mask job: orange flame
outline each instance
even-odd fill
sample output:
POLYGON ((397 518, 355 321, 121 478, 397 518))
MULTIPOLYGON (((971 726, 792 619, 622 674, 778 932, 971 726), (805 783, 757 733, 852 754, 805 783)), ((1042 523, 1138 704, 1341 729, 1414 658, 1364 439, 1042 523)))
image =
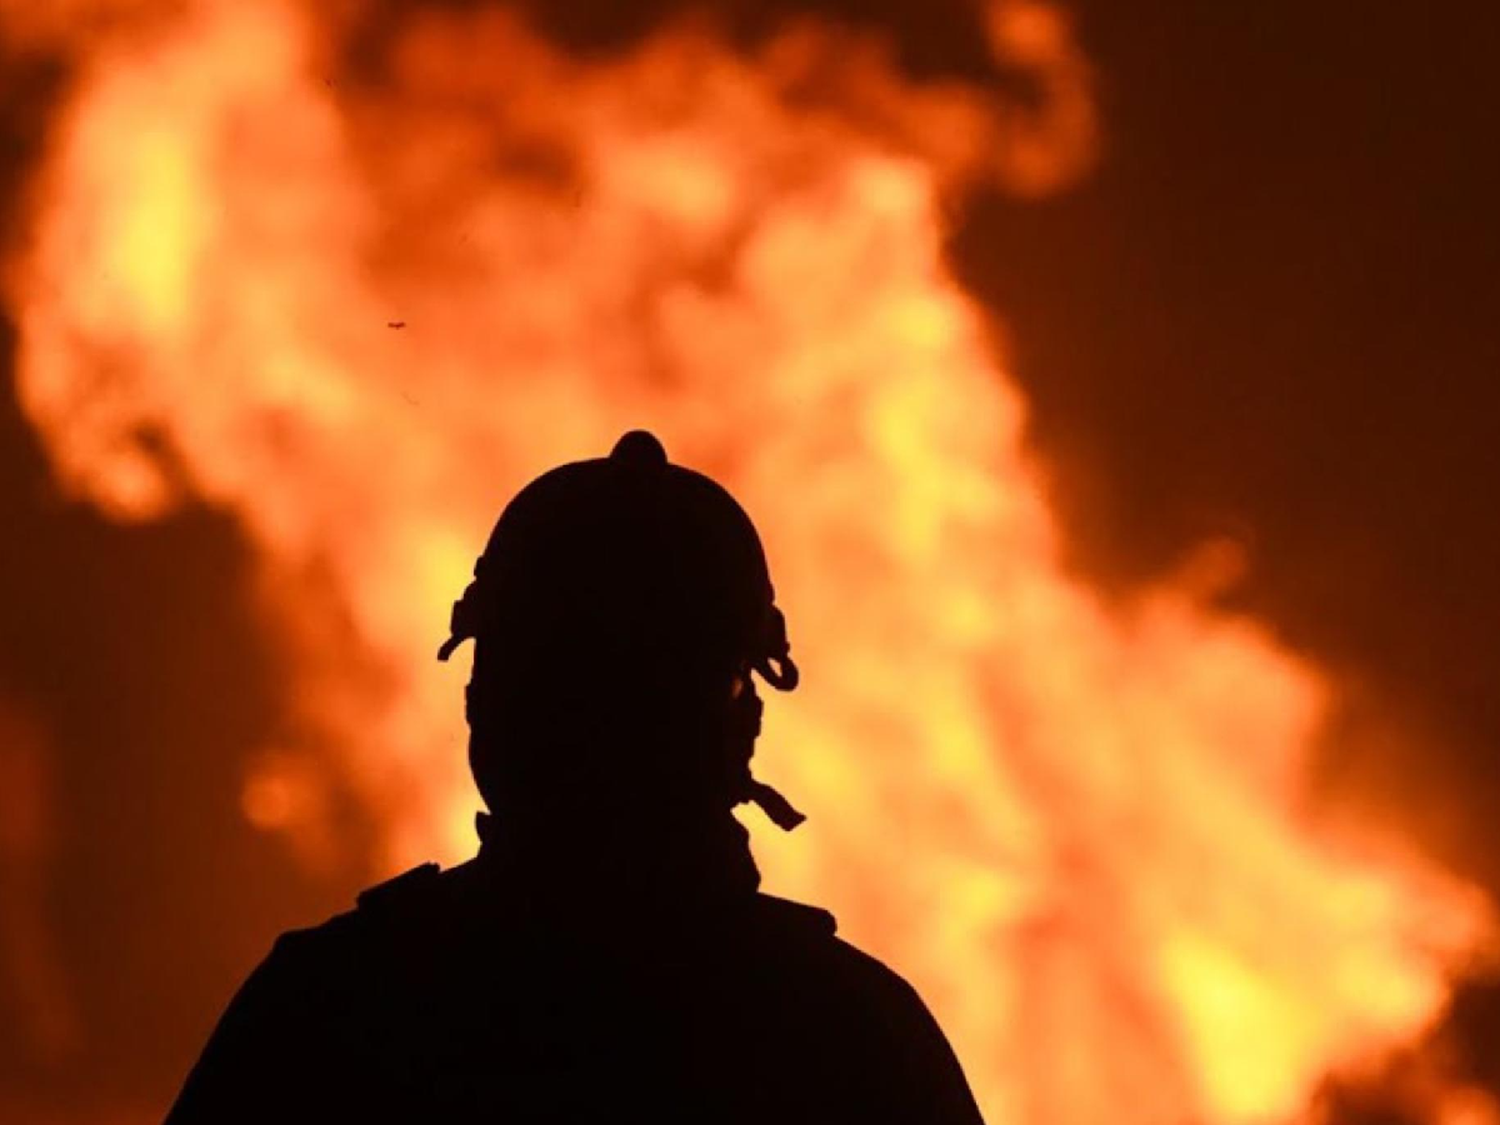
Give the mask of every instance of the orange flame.
POLYGON ((807 22, 750 54, 734 53, 703 25, 675 26, 622 56, 578 62, 501 13, 415 17, 379 48, 378 79, 348 73, 300 10, 271 0, 203 0, 168 26, 129 25, 86 43, 76 92, 55 135, 29 252, 12 270, 24 402, 67 484, 122 519, 148 519, 190 494, 238 512, 258 548, 267 608, 295 674, 300 722, 318 744, 272 747, 244 792, 247 817, 288 834, 314 863, 335 853, 330 794, 348 785, 385 823, 384 867, 469 852, 472 799, 463 764, 458 674, 430 660, 449 606, 498 507, 527 478, 561 460, 597 454, 625 427, 653 427, 677 459, 721 477, 761 521, 806 687, 770 707, 760 769, 813 817, 795 837, 756 836, 771 886, 835 907, 847 933, 911 975, 946 1024, 993 1122, 1244 1123, 1298 1117, 1325 1073, 1371 1060, 1428 1027, 1485 926, 1475 895, 1399 851, 1332 840, 1306 813, 1302 773, 1332 696, 1328 680, 1250 621, 1210 611, 1190 574, 1121 609, 1107 606, 1059 567, 1056 523, 1021 443, 1025 409, 1005 371, 1000 330, 951 277, 942 255, 946 207, 984 176, 1022 195, 1051 191, 1086 171, 1097 148, 1088 70, 1058 9, 1036 0, 996 4, 986 25, 997 56, 1034 74, 1043 98, 1026 110, 961 84, 905 80, 877 41, 807 22))

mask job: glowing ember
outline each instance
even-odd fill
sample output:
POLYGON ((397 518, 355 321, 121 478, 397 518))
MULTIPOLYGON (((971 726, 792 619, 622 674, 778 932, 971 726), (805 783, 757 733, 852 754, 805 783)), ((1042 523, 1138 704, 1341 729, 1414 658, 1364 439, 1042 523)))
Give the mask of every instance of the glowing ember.
POLYGON ((1059 569, 1055 524, 1019 442, 1024 418, 991 323, 949 276, 942 255, 944 205, 982 176, 1025 194, 1053 189, 1086 169, 1095 145, 1087 73, 1060 14, 1039 2, 999 5, 988 23, 997 55, 1035 72, 1042 104, 1027 111, 958 85, 913 85, 868 41, 809 23, 746 58, 699 27, 671 29, 616 60, 573 61, 500 13, 422 17, 375 44, 376 67, 355 78, 295 8, 224 0, 150 31, 137 27, 81 45, 82 75, 52 151, 29 255, 13 272, 25 403, 66 482, 121 518, 148 519, 189 494, 237 511, 259 548, 267 610, 296 678, 302 741, 272 748, 245 790, 245 815, 330 862, 329 794, 349 786, 386 824, 385 867, 472 850, 457 671, 431 661, 448 609, 499 506, 526 479, 557 461, 598 454, 626 427, 650 425, 678 459, 724 479, 761 521, 806 688, 771 707, 760 769, 813 817, 793 838, 758 838, 772 888, 832 905, 848 933, 910 973, 948 1026, 992 1121, 1253 1122, 1299 1115, 1320 1077, 1419 1034, 1441 1008, 1449 972, 1480 938, 1473 899, 1401 855, 1336 845, 1306 820, 1300 780, 1330 694, 1318 671, 1280 649, 1254 624, 1205 610, 1200 588, 1226 569, 1222 551, 1126 612, 1105 607, 1059 569))

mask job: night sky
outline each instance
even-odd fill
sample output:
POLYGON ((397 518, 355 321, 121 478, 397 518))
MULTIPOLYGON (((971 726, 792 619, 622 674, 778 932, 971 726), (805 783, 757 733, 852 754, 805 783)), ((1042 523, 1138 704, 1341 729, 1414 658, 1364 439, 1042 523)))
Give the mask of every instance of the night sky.
MULTIPOLYGON (((1017 373, 1033 409, 1031 439, 1062 507, 1072 565, 1118 597, 1179 565, 1197 542, 1227 534, 1249 550, 1249 577, 1227 598, 1268 622, 1286 643, 1340 672, 1404 726, 1386 754, 1354 757, 1332 735, 1319 766, 1319 786, 1412 830, 1443 860, 1500 893, 1500 764, 1500 521, 1493 515, 1500 462, 1500 67, 1500 8, 1488 4, 1360 5, 1081 0, 1070 5, 1098 81, 1105 147, 1097 170, 1077 188, 1040 204, 981 194, 951 245, 956 270, 1008 325, 1017 373)), ((226 993, 279 930, 341 907, 362 873, 309 882, 272 841, 247 829, 237 809, 242 760, 275 724, 282 687, 247 600, 247 551, 231 519, 195 509, 148 526, 119 527, 58 496, 11 392, 12 325, 0 319, 0 694, 50 741, 60 883, 50 897, 82 1020, 93 1029, 80 1083, 28 1054, 12 1021, 0 1020, 0 1085, 69 1097, 166 1097, 226 993)), ((0 49, 0 242, 16 246, 26 170, 66 71, 54 62, 0 49)), ((826 4, 821 10, 893 30, 912 71, 993 77, 966 5, 826 4)), ((607 50, 656 18, 660 8, 624 16, 538 4, 541 22, 582 49, 607 50)), ((742 4, 726 17, 750 37, 792 7, 742 4)))

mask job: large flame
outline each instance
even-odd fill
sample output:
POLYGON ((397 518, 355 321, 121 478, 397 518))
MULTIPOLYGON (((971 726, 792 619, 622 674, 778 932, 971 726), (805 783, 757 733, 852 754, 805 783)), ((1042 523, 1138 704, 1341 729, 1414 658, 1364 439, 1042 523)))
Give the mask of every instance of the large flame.
POLYGON ((499 11, 414 17, 369 36, 351 67, 340 34, 273 0, 203 1, 160 23, 123 19, 78 46, 80 75, 35 192, 38 216, 9 286, 21 336, 20 392, 66 483, 122 519, 148 519, 190 494, 238 512, 258 549, 268 621, 284 640, 298 720, 246 781, 245 813, 322 863, 334 858, 333 804, 350 791, 384 824, 383 868, 472 849, 457 671, 431 661, 448 609, 499 506, 527 478, 561 460, 599 454, 623 428, 651 426, 676 458, 724 479, 761 523, 806 687, 771 706, 760 769, 812 815, 795 836, 756 835, 771 887, 833 906, 847 934, 911 975, 949 1030, 991 1121, 1146 1125, 1291 1119, 1330 1070, 1365 1063, 1428 1027, 1483 926, 1470 895, 1398 852, 1334 840, 1310 820, 1301 782, 1332 691, 1324 676, 1248 621, 1208 610, 1194 581, 1174 579, 1126 609, 1108 606, 1060 569, 1055 521, 1021 443, 1025 409, 1008 377, 998 328, 949 275, 942 251, 947 210, 981 176, 1023 195, 1049 191, 1086 170, 1096 146, 1087 71, 1059 11, 1033 0, 994 6, 986 24, 996 55, 1033 75, 1041 98, 1024 109, 967 86, 905 80, 876 41, 811 22, 738 53, 702 24, 671 27, 624 55, 576 61, 499 11))

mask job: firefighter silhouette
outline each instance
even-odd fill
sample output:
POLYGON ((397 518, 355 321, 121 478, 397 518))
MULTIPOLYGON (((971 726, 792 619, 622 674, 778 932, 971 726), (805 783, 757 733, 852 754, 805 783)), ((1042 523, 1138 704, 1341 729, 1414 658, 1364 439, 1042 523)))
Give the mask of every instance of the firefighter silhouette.
POLYGON ((829 912, 762 894, 746 833, 730 810, 753 801, 784 829, 802 817, 749 768, 762 713, 754 679, 788 691, 799 682, 758 535, 744 510, 711 479, 671 463, 653 435, 627 433, 608 457, 561 466, 526 486, 502 513, 454 614, 440 660, 468 639, 476 644, 466 699, 472 771, 485 805, 477 858, 447 871, 429 863, 361 894, 356 908, 317 927, 284 935, 231 1002, 171 1111, 168 1122, 639 1122, 977 1123, 981 1119, 954 1053, 916 992, 890 969, 838 938, 829 912))

